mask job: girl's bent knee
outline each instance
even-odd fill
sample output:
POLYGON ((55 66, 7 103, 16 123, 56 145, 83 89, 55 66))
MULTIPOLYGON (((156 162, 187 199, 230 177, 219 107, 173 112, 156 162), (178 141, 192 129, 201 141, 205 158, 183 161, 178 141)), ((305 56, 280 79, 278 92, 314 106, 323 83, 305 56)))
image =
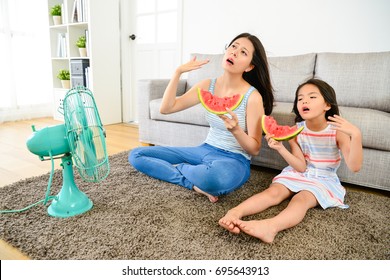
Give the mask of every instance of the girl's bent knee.
POLYGON ((299 192, 293 196, 292 201, 299 203, 306 206, 307 209, 313 208, 317 206, 318 204, 318 202, 316 198, 311 192, 307 191, 301 191, 299 192))
POLYGON ((282 185, 278 183, 272 183, 271 186, 264 191, 268 195, 270 199, 274 201, 274 204, 278 204, 290 196, 291 196, 291 194, 290 190, 283 185, 282 185))

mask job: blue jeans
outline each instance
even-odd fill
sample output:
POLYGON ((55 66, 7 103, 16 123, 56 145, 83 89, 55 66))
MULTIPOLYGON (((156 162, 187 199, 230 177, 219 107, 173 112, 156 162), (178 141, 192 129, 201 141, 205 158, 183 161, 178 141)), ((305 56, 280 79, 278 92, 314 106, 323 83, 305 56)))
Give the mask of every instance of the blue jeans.
POLYGON ((143 147, 139 147, 132 150, 129 155, 128 159, 131 165, 141 172, 158 179, 182 186, 191 190, 195 186, 207 193, 212 195, 217 196, 229 193, 240 187, 249 179, 250 173, 250 161, 240 154, 234 153, 217 148, 207 144, 203 144, 195 147, 167 147, 163 146, 143 147))

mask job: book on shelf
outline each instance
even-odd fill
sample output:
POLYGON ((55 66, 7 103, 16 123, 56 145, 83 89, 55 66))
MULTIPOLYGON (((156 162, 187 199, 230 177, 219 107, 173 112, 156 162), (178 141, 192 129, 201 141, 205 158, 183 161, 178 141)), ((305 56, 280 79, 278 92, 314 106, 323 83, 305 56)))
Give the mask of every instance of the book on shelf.
POLYGON ((78 22, 83 22, 83 12, 84 14, 83 7, 83 0, 76 0, 77 2, 77 8, 78 12, 77 16, 78 18, 78 22))
POLYGON ((57 37, 57 57, 66 57, 68 56, 67 49, 67 34, 65 33, 59 33, 57 37))
POLYGON ((90 67, 88 66, 85 70, 85 79, 86 83, 85 87, 89 89, 90 87, 90 81, 89 77, 90 67))
POLYGON ((66 24, 67 22, 67 11, 64 6, 64 2, 63 4, 62 2, 61 7, 62 23, 62 24, 66 24))
POLYGON ((89 32, 87 28, 85 31, 86 45, 87 55, 89 58, 90 54, 90 50, 89 39, 89 32))
POLYGON ((76 3, 77 1, 75 0, 73 4, 72 13, 72 20, 70 21, 74 22, 72 23, 77 22, 77 3, 76 3))
POLYGON ((72 22, 76 23, 79 22, 84 22, 88 21, 88 0, 74 0, 72 11, 72 22))
POLYGON ((92 70, 91 72, 89 65, 87 68, 87 88, 93 92, 93 81, 92 70))

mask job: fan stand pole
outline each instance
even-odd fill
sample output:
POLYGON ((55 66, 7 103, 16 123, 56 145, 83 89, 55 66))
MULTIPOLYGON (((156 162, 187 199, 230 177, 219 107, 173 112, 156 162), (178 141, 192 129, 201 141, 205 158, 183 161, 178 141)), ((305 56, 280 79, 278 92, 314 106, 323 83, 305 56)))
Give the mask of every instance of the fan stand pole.
POLYGON ((53 199, 51 204, 48 208, 48 215, 55 217, 69 217, 77 215, 84 213, 88 211, 92 208, 93 204, 86 194, 80 191, 75 182, 73 174, 72 160, 71 155, 66 155, 61 158, 62 161, 61 165, 63 169, 63 185, 60 191, 57 196, 53 199))

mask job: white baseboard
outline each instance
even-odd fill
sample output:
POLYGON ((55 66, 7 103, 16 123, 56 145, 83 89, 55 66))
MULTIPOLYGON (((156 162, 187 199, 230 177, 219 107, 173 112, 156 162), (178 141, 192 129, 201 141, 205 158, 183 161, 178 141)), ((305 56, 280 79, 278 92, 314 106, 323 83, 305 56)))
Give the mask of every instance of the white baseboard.
POLYGON ((51 102, 46 104, 41 104, 15 108, 7 109, 4 108, 0 109, 0 123, 11 121, 14 121, 30 119, 45 117, 52 117, 53 115, 53 111, 51 102))

